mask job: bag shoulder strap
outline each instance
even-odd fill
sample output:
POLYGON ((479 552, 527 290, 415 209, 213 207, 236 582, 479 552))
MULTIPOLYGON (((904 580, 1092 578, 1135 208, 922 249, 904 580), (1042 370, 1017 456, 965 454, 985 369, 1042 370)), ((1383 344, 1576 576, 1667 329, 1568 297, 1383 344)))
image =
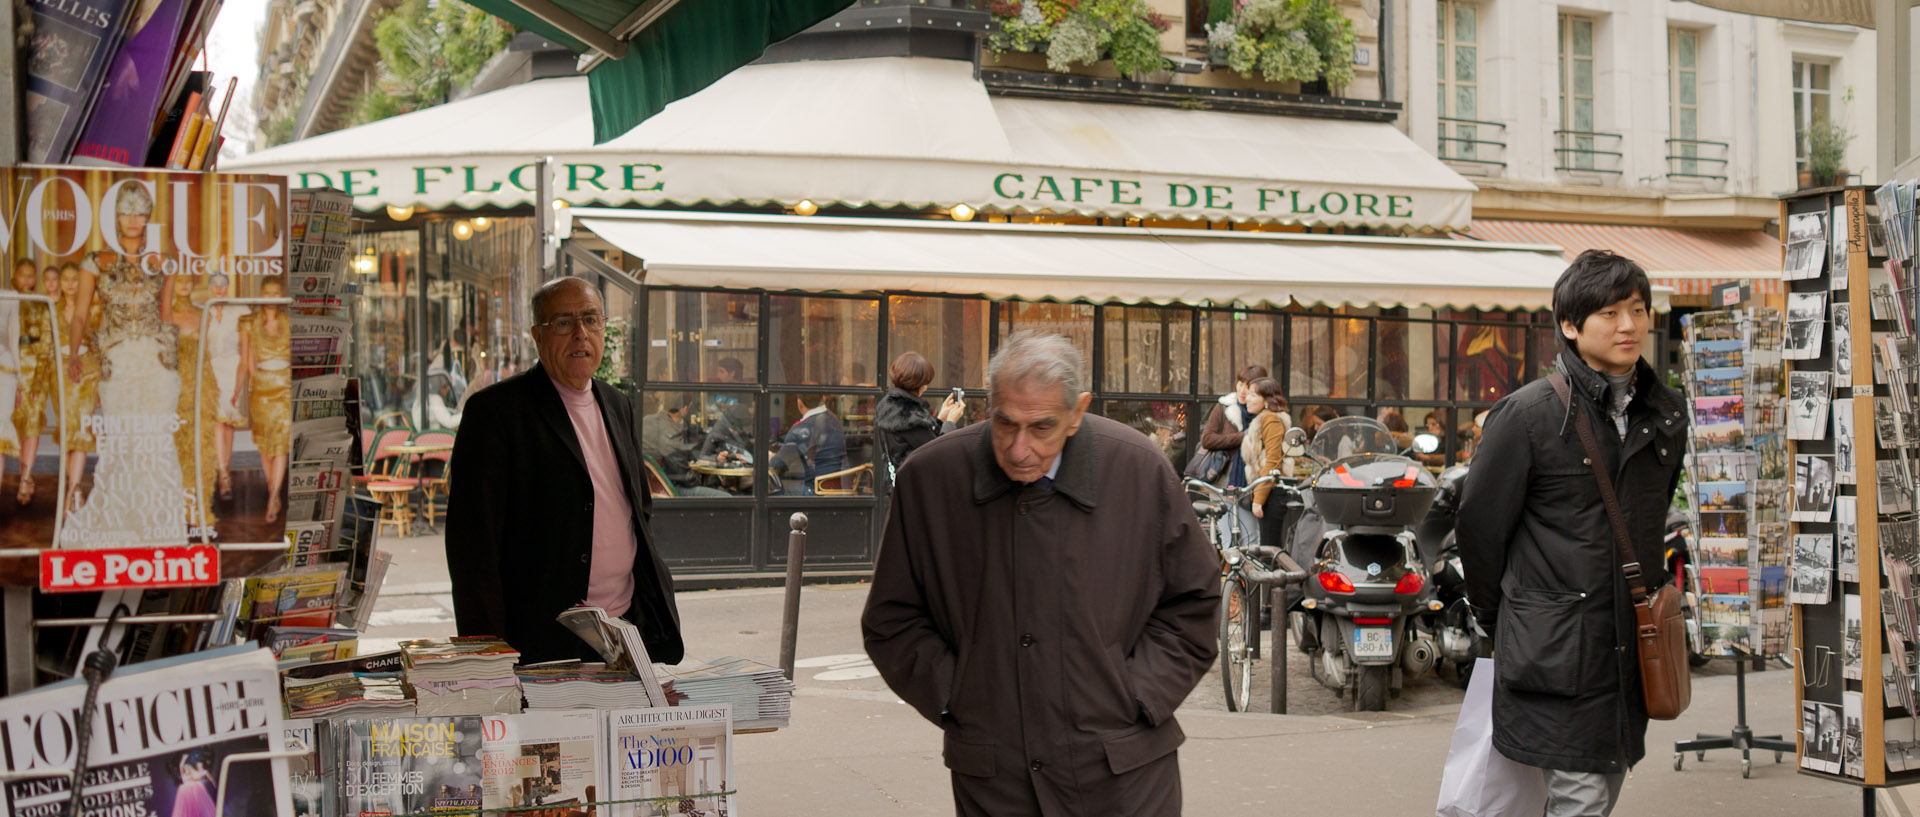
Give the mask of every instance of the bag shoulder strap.
POLYGON ((1569 383, 1564 373, 1555 371, 1549 379, 1560 400, 1575 414, 1575 426, 1596 479, 1610 523, 1621 568, 1626 577, 1633 603, 1638 604, 1644 603, 1647 593, 1640 564, 1627 532, 1628 527, 1610 477, 1606 472, 1603 459, 1586 413, 1572 404, 1569 383))

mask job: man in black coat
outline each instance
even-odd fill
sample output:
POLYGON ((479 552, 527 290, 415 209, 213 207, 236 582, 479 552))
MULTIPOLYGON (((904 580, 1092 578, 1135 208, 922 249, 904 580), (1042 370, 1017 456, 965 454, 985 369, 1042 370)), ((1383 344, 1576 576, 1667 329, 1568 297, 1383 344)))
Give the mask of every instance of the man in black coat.
POLYGON ((1547 770, 1548 816, 1610 814, 1628 768, 1643 757, 1647 718, 1638 675, 1631 602, 1593 468, 1609 468, 1648 588, 1668 582, 1661 558, 1665 519, 1684 455, 1687 420, 1682 397, 1661 381, 1640 355, 1649 327, 1650 286, 1645 272, 1633 262, 1605 251, 1589 250, 1577 258, 1554 287, 1554 313, 1566 343, 1557 364, 1569 381, 1572 405, 1562 402, 1546 377, 1528 384, 1497 403, 1486 421, 1457 522, 1470 600, 1494 647, 1493 743, 1505 757, 1547 770), (1587 417, 1604 461, 1590 464, 1574 425, 1577 411, 1587 417))
POLYGON ((530 370, 471 394, 451 459, 446 547, 459 633, 501 636, 521 653, 522 664, 574 657, 600 661, 589 646, 554 619, 560 612, 590 602, 637 624, 653 662, 678 664, 684 651, 670 574, 649 535, 650 499, 630 401, 618 390, 592 378, 604 354, 604 310, 598 291, 580 278, 561 278, 543 285, 533 297, 534 337, 541 362, 530 370))

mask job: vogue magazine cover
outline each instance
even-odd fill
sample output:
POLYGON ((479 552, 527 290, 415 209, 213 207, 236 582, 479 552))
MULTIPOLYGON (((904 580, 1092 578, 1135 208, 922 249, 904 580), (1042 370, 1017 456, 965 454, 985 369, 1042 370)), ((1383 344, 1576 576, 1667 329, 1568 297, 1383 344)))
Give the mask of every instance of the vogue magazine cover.
POLYGON ((9 273, 0 287, 0 400, 9 415, 0 425, 0 546, 91 548, 276 541, 283 531, 290 415, 289 319, 286 307, 233 303, 231 299, 285 297, 287 189, 282 177, 25 167, 0 169, 0 241, 9 273), (51 300, 22 301, 22 293, 51 300))

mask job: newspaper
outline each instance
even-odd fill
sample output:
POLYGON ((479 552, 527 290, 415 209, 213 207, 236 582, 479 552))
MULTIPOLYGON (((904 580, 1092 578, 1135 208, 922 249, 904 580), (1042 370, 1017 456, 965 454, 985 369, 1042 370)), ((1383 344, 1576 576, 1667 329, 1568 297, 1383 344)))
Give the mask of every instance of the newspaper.
MULTIPOLYGON (((283 724, 274 657, 258 647, 233 647, 123 667, 99 689, 84 780, 82 816, 212 814, 224 787, 226 801, 221 817, 292 816, 287 764, 283 759, 223 761, 236 755, 281 749, 283 724)), ((76 767, 78 716, 88 687, 76 679, 0 699, 0 772, 10 777, 0 787, 0 816, 59 815, 70 797, 70 778, 56 774, 76 767)))

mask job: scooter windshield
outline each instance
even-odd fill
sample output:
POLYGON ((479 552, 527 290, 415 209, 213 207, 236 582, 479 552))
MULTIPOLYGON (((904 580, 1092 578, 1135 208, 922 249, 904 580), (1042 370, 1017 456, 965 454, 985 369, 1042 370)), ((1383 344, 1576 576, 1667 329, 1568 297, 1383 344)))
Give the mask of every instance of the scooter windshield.
POLYGON ((1361 454, 1375 454, 1398 455, 1400 451, 1391 433, 1378 421, 1360 416, 1344 416, 1322 424, 1307 448, 1308 454, 1321 462, 1329 462, 1361 454))

